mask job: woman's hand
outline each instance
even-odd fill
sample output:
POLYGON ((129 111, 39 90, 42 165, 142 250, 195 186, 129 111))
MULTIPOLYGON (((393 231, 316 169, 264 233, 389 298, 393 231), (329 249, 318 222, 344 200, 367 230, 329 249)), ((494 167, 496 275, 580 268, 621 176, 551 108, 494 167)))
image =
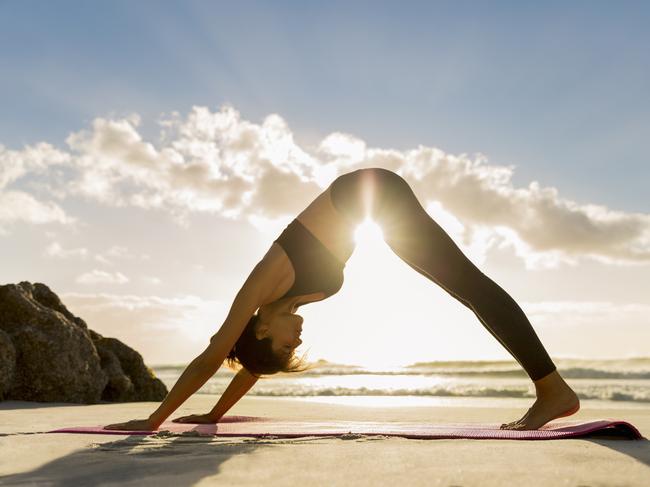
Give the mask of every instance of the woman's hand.
POLYGON ((218 422, 218 419, 216 419, 207 414, 192 414, 186 416, 180 417, 172 420, 172 422, 179 423, 204 424, 214 424, 218 422))
POLYGON ((103 429, 108 430, 141 431, 153 431, 157 429, 159 425, 154 424, 148 419, 144 419, 142 420, 133 420, 121 423, 116 423, 105 426, 103 429))

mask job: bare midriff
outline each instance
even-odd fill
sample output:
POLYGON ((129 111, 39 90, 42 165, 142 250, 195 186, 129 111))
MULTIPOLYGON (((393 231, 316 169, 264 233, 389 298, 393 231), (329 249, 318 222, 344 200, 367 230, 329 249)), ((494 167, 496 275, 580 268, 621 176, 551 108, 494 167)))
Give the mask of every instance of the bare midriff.
MULTIPOLYGON (((339 214, 331 202, 330 193, 330 186, 306 207, 296 218, 304 226, 342 263, 346 263, 354 250, 354 242, 352 230, 339 214)), ((278 258, 281 262, 281 270, 277 285, 272 294, 271 300, 280 299, 293 285, 295 278, 295 273, 291 262, 282 247, 274 242, 267 256, 271 258, 278 258)), ((303 304, 323 300, 327 296, 323 291, 302 296, 294 296, 286 299, 294 308, 303 304)))

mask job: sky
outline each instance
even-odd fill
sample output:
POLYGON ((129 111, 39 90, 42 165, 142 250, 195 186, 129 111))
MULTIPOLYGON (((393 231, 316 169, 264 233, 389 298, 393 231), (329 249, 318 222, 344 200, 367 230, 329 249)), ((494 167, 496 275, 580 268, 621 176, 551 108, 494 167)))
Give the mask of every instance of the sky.
MULTIPOLYGON (((45 282, 71 310, 102 335, 117 337, 140 352, 148 364, 185 364, 201 352, 223 322, 238 289, 284 227, 339 175, 363 167, 386 167, 405 177, 425 208, 479 268, 509 292, 522 307, 552 357, 619 358, 650 355, 650 217, 648 141, 650 127, 649 5, 644 2, 253 2, 44 2, 3 0, 0 11, 0 283, 45 282)), ((309 358, 381 368, 424 361, 512 359, 472 312, 400 260, 383 241, 378 227, 369 221, 358 229, 356 250, 346 266, 344 287, 331 298, 299 308, 304 322, 301 348, 309 358)))

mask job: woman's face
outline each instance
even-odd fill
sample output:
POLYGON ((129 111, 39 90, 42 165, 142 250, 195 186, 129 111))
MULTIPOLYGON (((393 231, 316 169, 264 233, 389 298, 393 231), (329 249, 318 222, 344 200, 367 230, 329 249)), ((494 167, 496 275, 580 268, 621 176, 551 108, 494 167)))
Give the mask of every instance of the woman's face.
POLYGON ((270 337, 273 352, 280 355, 289 355, 303 342, 300 338, 302 330, 303 317, 299 315, 291 313, 285 308, 278 308, 266 309, 260 316, 261 318, 256 330, 256 335, 258 339, 262 339, 266 337, 270 337))

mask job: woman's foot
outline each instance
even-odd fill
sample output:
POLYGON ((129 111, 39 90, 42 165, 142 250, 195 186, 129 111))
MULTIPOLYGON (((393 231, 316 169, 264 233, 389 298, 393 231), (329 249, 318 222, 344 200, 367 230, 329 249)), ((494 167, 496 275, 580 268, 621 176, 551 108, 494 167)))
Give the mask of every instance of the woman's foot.
POLYGON ((536 430, 550 421, 557 418, 569 416, 576 413, 580 407, 580 402, 578 397, 566 382, 561 377, 557 371, 555 371, 539 380, 534 382, 536 389, 537 399, 533 405, 521 419, 506 424, 502 424, 500 429, 530 430, 536 430))

